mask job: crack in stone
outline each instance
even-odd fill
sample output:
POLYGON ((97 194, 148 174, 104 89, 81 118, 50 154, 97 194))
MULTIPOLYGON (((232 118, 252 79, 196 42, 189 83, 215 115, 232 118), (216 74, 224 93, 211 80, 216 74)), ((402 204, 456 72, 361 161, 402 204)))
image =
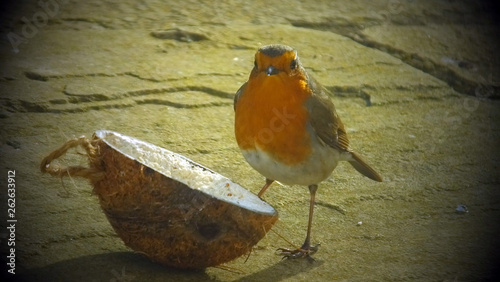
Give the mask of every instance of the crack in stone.
MULTIPOLYGON (((74 93, 68 89, 68 83, 62 91, 66 98, 39 102, 34 102, 22 100, 4 99, 1 104, 9 112, 82 112, 90 110, 97 110, 109 108, 115 108, 130 107, 139 104, 156 104, 165 105, 178 108, 193 108, 213 106, 225 106, 231 104, 234 94, 230 93, 206 86, 195 85, 148 88, 134 90, 99 93, 97 92, 81 93, 74 93), (148 95, 168 93, 177 93, 179 92, 201 92, 219 98, 231 100, 231 102, 214 102, 190 104, 179 102, 172 102, 167 99, 147 98, 148 95), (135 97, 142 97, 143 100, 133 99, 135 97), (126 102, 130 97, 133 101, 126 102)), ((173 81, 181 81, 182 77, 169 80, 160 80, 152 78, 143 77, 136 73, 129 71, 118 73, 106 73, 64 74, 30 70, 23 73, 30 80, 47 82, 53 79, 89 78, 94 77, 121 77, 125 76, 149 82, 158 83, 173 81)), ((210 74, 199 74, 205 76, 210 74)), ((225 75, 219 73, 216 75, 225 75)))
POLYGON ((384 44, 367 39, 364 35, 358 34, 361 40, 355 40, 359 43, 367 47, 374 48, 389 54, 401 60, 409 65, 445 82, 458 92, 464 94, 472 96, 487 96, 492 99, 500 99, 500 87, 491 86, 492 89, 487 93, 478 93, 478 89, 485 85, 472 80, 468 79, 459 75, 453 70, 444 66, 435 63, 431 60, 427 60, 419 55, 413 53, 409 53, 386 44, 384 44))
MULTIPOLYGON (((154 82, 158 83, 165 82, 178 81, 186 78, 157 79, 156 78, 144 77, 139 74, 135 73, 131 71, 127 71, 118 73, 102 73, 98 72, 94 73, 74 74, 57 74, 43 73, 35 71, 25 71, 24 73, 25 77, 31 80, 44 81, 48 81, 51 79, 79 78, 92 77, 116 77, 127 76, 139 79, 145 81, 154 82)), ((233 76, 232 74, 218 73, 200 73, 195 75, 200 77, 207 76, 220 76, 229 77, 233 76)))
MULTIPOLYGON (((500 99, 500 86, 486 84, 461 76, 452 69, 448 68, 416 54, 407 52, 393 47, 387 44, 380 43, 369 39, 363 33, 363 29, 372 26, 382 25, 380 20, 373 19, 373 21, 365 21, 361 24, 354 24, 346 21, 340 23, 336 20, 331 19, 321 22, 316 23, 299 20, 289 20, 293 26, 304 28, 333 32, 349 38, 364 46, 375 49, 390 55, 399 59, 405 63, 430 75, 440 80, 445 82, 456 91, 465 95, 476 96, 483 98, 496 99, 500 99)), ((423 22, 417 21, 409 21, 402 23, 390 23, 394 25, 416 25, 421 26, 423 22)), ((430 23, 441 24, 450 24, 449 21, 444 22, 434 19, 430 23)), ((463 24, 459 20, 455 24, 463 24)))
POLYGON ((150 35, 158 39, 162 39, 163 40, 168 39, 175 40, 181 42, 192 42, 205 40, 209 40, 209 39, 206 35, 199 33, 185 30, 178 28, 173 28, 173 29, 154 31, 151 32, 150 35))
POLYGON ((182 87, 177 87, 137 90, 138 91, 129 91, 124 93, 120 96, 113 99, 105 95, 99 94, 94 94, 82 96, 70 96, 67 103, 61 99, 51 100, 47 102, 32 102, 23 100, 3 99, 2 106, 7 112, 24 112, 47 113, 68 113, 85 112, 91 110, 99 110, 113 108, 122 108, 131 107, 136 105, 149 104, 164 105, 177 108, 187 109, 191 108, 214 107, 232 105, 233 95, 226 92, 208 87, 200 86, 186 86, 182 87), (186 104, 155 98, 134 99, 134 97, 142 97, 153 94, 186 92, 187 91, 202 92, 217 97, 232 100, 227 102, 217 102, 186 104), (133 100, 127 101, 130 97, 133 100))
POLYGON ((50 78, 45 75, 43 75, 39 73, 31 71, 25 71, 24 73, 25 77, 31 80, 42 81, 48 81, 49 79, 50 78))
POLYGON ((82 23, 96 24, 101 27, 106 29, 110 29, 112 27, 103 21, 95 19, 83 18, 63 18, 59 20, 63 22, 73 23, 84 22, 82 23))
POLYGON ((371 95, 369 94, 364 90, 361 88, 371 89, 375 89, 371 86, 366 86, 366 85, 362 87, 344 86, 330 86, 326 87, 328 90, 336 96, 343 97, 356 97, 360 98, 364 100, 367 107, 372 105, 371 99, 371 95))
POLYGON ((129 71, 127 72, 117 74, 121 76, 124 75, 128 75, 128 76, 136 78, 141 80, 153 82, 160 82, 173 81, 171 80, 161 80, 153 78, 147 78, 143 77, 138 74, 129 71))
POLYGON ((46 74, 34 71, 25 71, 24 73, 25 77, 31 80, 44 81, 48 81, 51 79, 77 78, 88 77, 114 77, 126 75, 129 75, 129 73, 118 73, 114 74, 106 73, 97 73, 75 74, 46 74))
POLYGON ((337 205, 333 204, 318 200, 318 201, 315 202, 316 205, 325 207, 326 208, 330 209, 334 211, 336 211, 343 215, 346 215, 347 211, 339 205, 337 205))
POLYGON ((79 78, 92 77, 113 77, 128 76, 136 78, 141 80, 155 82, 163 82, 179 80, 178 78, 174 79, 160 80, 152 78, 147 78, 143 77, 138 74, 129 71, 118 73, 101 73, 97 72, 95 73, 73 74, 52 74, 46 73, 46 74, 35 71, 24 71, 24 76, 31 80, 44 81, 48 81, 51 79, 79 78))
POLYGON ((77 107, 64 107, 60 108, 52 107, 46 103, 36 103, 18 100, 8 104, 3 104, 8 112, 19 112, 42 113, 78 113, 87 112, 93 110, 98 111, 108 109, 117 109, 128 108, 140 105, 144 105, 148 104, 153 105, 163 105, 175 108, 183 109, 187 109, 211 107, 230 106, 233 102, 213 102, 205 104, 193 104, 193 105, 178 103, 166 100, 156 99, 145 99, 141 100, 133 100, 129 102, 113 103, 97 103, 80 105, 77 107))
POLYGON ((143 100, 138 100, 135 102, 139 105, 149 104, 158 105, 164 105, 176 108, 183 109, 203 108, 208 107, 226 106, 234 104, 231 102, 213 102, 205 104, 193 104, 193 105, 178 103, 166 100, 156 99, 145 99, 143 100))
POLYGON ((152 94, 169 93, 184 92, 189 91, 202 92, 207 94, 213 96, 226 99, 233 99, 233 94, 218 90, 213 88, 202 86, 179 86, 181 87, 154 88, 137 90, 127 91, 122 93, 118 93, 110 97, 106 95, 100 94, 87 94, 83 96, 73 94, 69 93, 64 89, 63 93, 68 96, 71 96, 70 101, 72 103, 88 102, 99 101, 104 101, 117 100, 129 97, 144 96, 152 94))
POLYGON ((393 105, 400 105, 412 103, 416 101, 443 101, 447 98, 454 97, 453 95, 448 95, 450 96, 442 97, 424 96, 409 98, 406 100, 402 100, 386 101, 374 103, 371 105, 374 107, 386 106, 393 105))

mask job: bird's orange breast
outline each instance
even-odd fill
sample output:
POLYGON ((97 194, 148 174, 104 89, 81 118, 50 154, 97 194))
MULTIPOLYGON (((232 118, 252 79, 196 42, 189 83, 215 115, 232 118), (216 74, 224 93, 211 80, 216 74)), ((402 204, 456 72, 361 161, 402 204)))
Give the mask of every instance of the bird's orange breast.
POLYGON ((305 107, 305 101, 312 95, 305 79, 299 79, 297 76, 293 77, 283 74, 269 76, 262 72, 251 76, 245 89, 238 100, 235 111, 235 133, 238 145, 243 150, 254 150, 258 147, 274 159, 288 165, 299 164, 311 154, 311 139, 306 127, 310 115, 305 107))

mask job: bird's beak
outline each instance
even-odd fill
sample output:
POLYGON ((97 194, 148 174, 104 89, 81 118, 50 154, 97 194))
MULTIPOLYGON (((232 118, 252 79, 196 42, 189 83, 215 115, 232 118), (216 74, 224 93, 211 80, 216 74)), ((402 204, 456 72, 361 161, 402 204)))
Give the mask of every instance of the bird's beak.
POLYGON ((277 74, 280 71, 274 67, 275 66, 271 66, 273 65, 269 66, 266 70, 266 73, 268 76, 277 74))

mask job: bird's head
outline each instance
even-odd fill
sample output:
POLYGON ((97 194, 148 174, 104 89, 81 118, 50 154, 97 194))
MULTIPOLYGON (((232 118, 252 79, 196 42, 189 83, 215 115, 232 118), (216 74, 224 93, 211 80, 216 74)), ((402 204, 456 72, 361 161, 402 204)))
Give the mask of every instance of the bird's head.
POLYGON ((255 55, 254 67, 252 71, 252 75, 258 75, 263 73, 268 76, 279 75, 283 75, 292 76, 304 72, 296 52, 293 48, 285 45, 274 44, 260 47, 255 55))

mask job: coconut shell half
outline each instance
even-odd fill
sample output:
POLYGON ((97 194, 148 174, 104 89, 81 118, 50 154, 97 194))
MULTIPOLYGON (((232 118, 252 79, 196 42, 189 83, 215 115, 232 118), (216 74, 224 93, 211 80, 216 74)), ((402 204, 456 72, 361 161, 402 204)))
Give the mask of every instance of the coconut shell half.
MULTIPOLYGON (((252 193, 225 177, 180 155, 154 145, 112 131, 100 130, 95 133, 91 142, 92 149, 87 149, 90 162, 88 170, 100 177, 89 177, 102 208, 113 228, 128 247, 147 256, 153 261, 172 267, 187 269, 199 269, 224 263, 250 252, 251 248, 262 238, 278 219, 277 213, 272 207, 252 193)), ((51 161, 43 160, 42 169, 48 170, 51 161)))

